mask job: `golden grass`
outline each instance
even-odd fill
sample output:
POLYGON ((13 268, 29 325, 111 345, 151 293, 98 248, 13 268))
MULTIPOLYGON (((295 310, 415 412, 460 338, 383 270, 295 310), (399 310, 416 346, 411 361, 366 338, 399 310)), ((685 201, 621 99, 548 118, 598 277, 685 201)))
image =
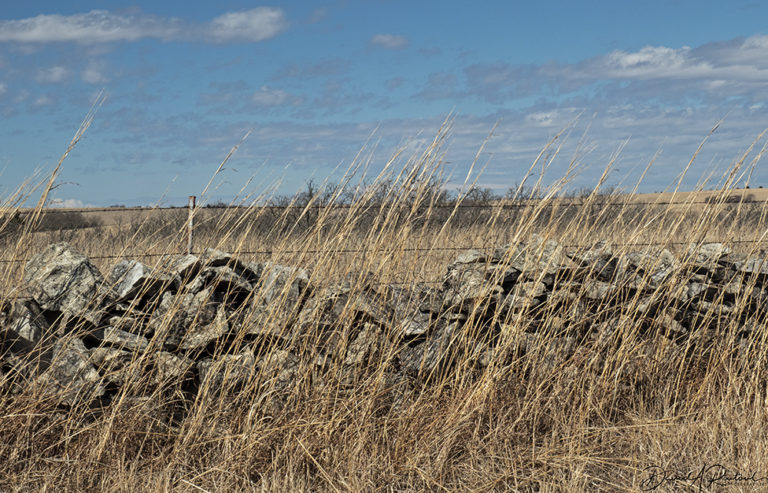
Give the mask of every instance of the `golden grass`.
MULTIPOLYGON (((331 367, 319 384, 310 366, 300 366, 290 387, 288 404, 279 411, 267 404, 272 387, 254 383, 233 395, 224 389, 204 388, 195 396, 185 396, 180 382, 154 390, 141 378, 126 387, 145 390, 144 399, 132 399, 127 389, 105 408, 63 408, 33 390, 11 393, 6 375, 0 394, 0 491, 642 491, 652 465, 681 476, 715 464, 746 476, 768 477, 768 414, 766 309, 745 349, 735 354, 737 323, 723 324, 720 338, 689 352, 657 334, 641 338, 640 299, 631 299, 622 308, 622 323, 613 333, 545 366, 549 342, 568 330, 551 329, 526 356, 515 357, 512 349, 529 323, 524 317, 502 320, 504 337, 487 368, 480 370, 460 358, 454 372, 441 375, 428 384, 413 383, 404 393, 393 392, 386 367, 395 349, 384 350, 375 366, 350 387, 334 378, 342 369, 331 367)), ((199 213, 195 250, 213 247, 256 259, 309 268, 312 282, 320 286, 344 278, 352 280, 352 290, 362 289, 364 272, 381 283, 438 282, 448 262, 461 252, 440 249, 470 246, 488 250, 538 234, 573 247, 607 239, 617 255, 655 245, 682 253, 690 242, 721 241, 746 254, 758 255, 767 225, 765 205, 726 202, 740 176, 758 161, 745 165, 750 153, 736 163, 708 204, 699 204, 695 194, 672 196, 684 205, 650 204, 638 208, 632 195, 602 196, 598 188, 577 207, 566 207, 555 193, 568 183, 569 176, 513 214, 502 203, 488 209, 440 209, 430 186, 441 173, 441 156, 449 128, 442 128, 431 145, 401 162, 398 154, 374 182, 392 179, 396 183, 382 208, 374 207, 365 190, 350 206, 275 210, 256 206, 199 213)), ((185 249, 183 219, 151 219, 86 231, 35 232, 31 227, 4 238, 3 271, 5 302, 20 294, 23 261, 52 241, 65 240, 88 255, 136 258, 161 268, 167 258, 145 256, 148 252, 172 255, 185 249)), ((768 482, 732 481, 705 485, 711 491, 758 491, 768 488, 768 482)), ((696 490, 695 481, 667 481, 655 491, 696 490)), ((95 259, 105 272, 118 258, 95 259)), ((350 167, 348 180, 363 174, 362 164, 350 167)), ((659 288, 659 297, 680 287, 672 282, 659 288)), ((738 299, 736 313, 745 308, 738 299)))

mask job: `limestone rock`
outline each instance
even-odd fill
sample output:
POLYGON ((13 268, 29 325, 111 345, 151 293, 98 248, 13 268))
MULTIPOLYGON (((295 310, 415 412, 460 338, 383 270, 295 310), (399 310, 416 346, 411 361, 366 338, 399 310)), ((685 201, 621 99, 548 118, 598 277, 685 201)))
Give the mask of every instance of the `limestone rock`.
POLYGON ((61 312, 69 316, 83 318, 95 324, 101 320, 102 314, 97 308, 106 294, 103 288, 103 276, 88 258, 65 243, 57 243, 48 247, 28 261, 25 268, 24 280, 31 295, 42 309, 61 312))
POLYGON ((37 379, 37 384, 41 386, 45 393, 58 399, 65 404, 72 405, 78 402, 89 402, 94 398, 104 395, 105 390, 101 382, 101 377, 90 361, 90 355, 81 339, 69 337, 56 342, 53 347, 50 364, 40 375, 37 379))
POLYGON ((223 252, 219 250, 209 248, 205 250, 201 260, 203 267, 210 268, 227 267, 247 282, 255 282, 260 276, 260 265, 241 261, 235 256, 229 253, 223 252))
POLYGON ((417 285, 410 288, 406 288, 395 286, 387 286, 377 293, 384 298, 391 310, 392 318, 386 325, 393 334, 408 337, 424 335, 429 331, 433 313, 440 313, 440 308, 435 306, 435 300, 438 296, 434 290, 422 285, 417 285))
POLYGON ((509 265, 522 273, 522 276, 529 280, 540 280, 551 286, 556 277, 574 269, 576 265, 566 254, 562 246, 556 240, 546 240, 540 236, 534 234, 526 244, 510 245, 504 248, 511 251, 509 265))
POLYGON ((202 263, 198 257, 190 254, 180 255, 173 258, 168 266, 168 269, 175 278, 179 279, 180 283, 185 284, 192 280, 197 274, 202 267, 202 263))
POLYGON ((374 292, 366 290, 358 291, 353 291, 346 282, 339 285, 322 288, 314 292, 310 298, 306 300, 297 318, 297 328, 302 333, 311 332, 313 328, 331 327, 360 320, 368 321, 383 325, 391 318, 391 313, 384 300, 374 292))
POLYGON ((583 287, 583 292, 586 299, 593 301, 601 302, 608 301, 608 299, 615 295, 618 290, 617 286, 611 283, 592 279, 584 282, 583 287))
POLYGON ((512 292, 503 298, 500 306, 502 312, 516 311, 538 305, 547 291, 546 285, 541 282, 533 282, 529 281, 518 284, 512 292))
POLYGON ((138 382, 142 377, 141 369, 136 366, 131 364, 134 360, 134 353, 122 349, 110 347, 99 347, 90 350, 89 360, 94 366, 103 378, 105 382, 121 387, 130 381, 138 382))
POLYGON ((204 267, 193 280, 184 287, 186 291, 192 293, 198 293, 211 286, 218 291, 226 292, 235 295, 247 296, 253 289, 253 285, 245 278, 228 266, 204 267))
POLYGON ((226 311, 223 306, 217 306, 213 320, 198 323, 192 322, 187 332, 183 336, 179 345, 179 349, 184 350, 191 350, 203 348, 209 344, 224 336, 229 332, 230 328, 227 318, 226 311))
POLYGON ((10 344, 14 341, 22 346, 17 349, 29 350, 43 338, 49 334, 50 326, 43 313, 39 305, 33 300, 16 301, 11 310, 9 318, 0 329, 0 334, 5 333, 0 339, 10 344))
POLYGON ((213 287, 209 286, 195 294, 179 294, 165 293, 147 325, 150 329, 166 348, 171 349, 191 350, 200 349, 217 339, 229 333, 230 327, 226 310, 221 294, 217 294, 213 287))
POLYGON ((450 363, 452 341, 459 336, 459 331, 461 326, 459 322, 452 322, 441 326, 424 341, 416 344, 409 344, 401 348, 398 356, 400 369, 403 374, 427 380, 439 377, 440 370, 450 363))
POLYGON ((105 328, 103 331, 102 341, 115 347, 123 348, 130 351, 134 350, 145 351, 149 346, 149 342, 145 337, 118 329, 110 326, 105 328))
POLYGON ((714 270, 723 258, 732 253, 731 249, 721 243, 708 243, 697 245, 693 243, 689 245, 687 252, 693 264, 697 267, 706 270, 714 270))
POLYGON ((130 300, 138 296, 145 297, 151 296, 163 291, 167 288, 178 289, 179 281, 172 276, 167 274, 155 273, 149 267, 142 263, 135 260, 122 260, 113 267, 108 276, 108 281, 116 295, 118 300, 130 300))
POLYGON ((257 361, 257 365, 259 369, 259 375, 266 387, 273 386, 277 388, 284 388, 297 378, 299 366, 299 360, 293 353, 283 350, 277 350, 262 356, 257 361))
POLYGON ((444 305, 453 311, 468 312, 484 306, 488 308, 495 305, 500 301, 503 290, 502 286, 488 281, 491 274, 487 267, 484 263, 454 263, 449 266, 443 279, 444 305))
POLYGON ((256 360, 252 352, 247 350, 235 355, 224 355, 216 359, 208 358, 197 363, 198 373, 201 387, 217 390, 226 387, 243 387, 253 378, 256 373, 256 360))
POLYGON ((163 351, 155 353, 153 360, 154 371, 153 376, 153 383, 160 385, 179 383, 189 376, 194 366, 194 361, 188 358, 163 351))
POLYGON ((309 279, 309 272, 303 269, 284 266, 269 262, 255 266, 260 273, 260 280, 255 286, 251 302, 252 308, 251 317, 244 321, 244 330, 251 335, 275 337, 283 337, 288 333, 287 328, 295 319, 308 293, 309 279))

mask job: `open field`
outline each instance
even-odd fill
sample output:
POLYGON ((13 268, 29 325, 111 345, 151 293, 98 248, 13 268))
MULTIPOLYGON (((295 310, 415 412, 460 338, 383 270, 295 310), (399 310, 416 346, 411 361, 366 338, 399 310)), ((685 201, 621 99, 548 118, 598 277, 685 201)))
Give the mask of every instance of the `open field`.
POLYGON ((372 186, 341 206, 319 206, 314 200, 284 208, 199 209, 193 251, 214 248, 235 255, 217 264, 201 259, 194 275, 160 291, 152 286, 110 302, 108 318, 97 313, 103 290, 116 291, 114 280, 77 295, 94 306, 80 313, 34 299, 46 328, 27 353, 19 349, 18 311, 35 289, 25 263, 58 242, 67 242, 106 275, 120 259, 137 259, 172 279, 174 261, 186 246, 186 210, 104 212, 97 226, 41 230, 41 220, 8 222, 0 233, 3 319, 0 394, 0 491, 549 491, 723 491, 760 491, 768 487, 768 284, 761 263, 749 264, 747 259, 763 259, 768 221, 764 189, 737 190, 727 178, 721 191, 656 195, 603 195, 597 190, 568 203, 553 190, 477 208, 460 199, 446 206, 432 184, 441 171, 442 131, 432 145, 380 179, 390 185, 383 196, 372 186), (184 331, 194 333, 214 322, 190 314, 187 300, 204 292, 223 309, 214 312, 235 329, 196 352, 169 341, 164 330, 182 315, 184 331), (75 397, 51 392, 45 372, 57 367, 57 343, 77 339, 93 376, 75 397), (390 296, 401 287, 409 302, 419 291, 439 306, 417 309, 429 322, 423 331, 404 333, 397 301, 386 315, 373 315, 370 299, 390 296), (103 334, 114 325, 177 358, 187 358, 194 370, 158 381, 159 363, 147 364, 146 347, 118 346, 103 334), (206 268, 229 268, 246 263, 252 285, 233 291, 202 275, 206 268), (215 384, 200 369, 241 355, 254 366, 242 376, 231 366, 215 384), (292 268, 278 296, 265 274, 275 263, 292 268), (350 360, 360 334, 378 334, 377 350, 350 360), (435 363, 427 349, 448 327, 455 331, 435 363), (107 351, 124 351, 125 366, 116 370, 95 357, 107 351), (266 362, 277 355, 292 362, 269 380, 266 362), (517 290, 528 291, 513 309, 503 302, 517 290), (611 265, 611 274, 593 267, 598 258, 611 265), (703 243, 722 242, 708 254, 700 255, 703 243), (521 243, 527 248, 524 266, 515 252, 521 243), (185 292, 199 278, 211 285, 185 292), (468 247, 477 251, 452 264, 468 247), (616 294, 593 294, 596 286, 616 294), (303 298, 289 294, 299 285, 303 298))
MULTIPOLYGON (((699 208, 722 199, 727 203, 768 203, 768 189, 760 188, 730 188, 725 195, 721 190, 705 190, 692 192, 634 193, 619 193, 603 196, 602 200, 617 204, 624 204, 628 207, 647 205, 681 210, 690 205, 699 208)), ((167 208, 137 207, 108 207, 106 208, 57 208, 47 210, 54 215, 69 215, 70 221, 74 216, 87 228, 89 222, 93 222, 95 227, 123 226, 128 225, 135 226, 148 221, 159 221, 163 222, 185 220, 188 215, 188 208, 184 207, 167 208)), ((263 214, 251 210, 246 206, 210 206, 196 208, 196 220, 208 223, 228 214, 236 214, 238 210, 251 216, 263 214)), ((510 200, 498 200, 486 204, 489 209, 495 205, 513 209, 522 207, 526 202, 510 200)), ((563 204, 579 204, 584 198, 565 197, 559 200, 563 204)), ((28 215, 35 211, 30 208, 18 208, 20 215, 28 215)), ((277 211, 277 217, 283 210, 283 206, 269 206, 277 211)), ((441 207, 451 208, 452 203, 441 207)), ((476 207, 480 207, 484 204, 472 204, 476 207)), ((56 218, 51 217, 51 221, 55 222, 56 218)))

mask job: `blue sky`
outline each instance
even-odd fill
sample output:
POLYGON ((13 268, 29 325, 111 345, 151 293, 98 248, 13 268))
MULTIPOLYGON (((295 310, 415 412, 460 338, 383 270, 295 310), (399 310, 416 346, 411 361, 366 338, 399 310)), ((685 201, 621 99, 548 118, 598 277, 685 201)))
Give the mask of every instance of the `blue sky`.
MULTIPOLYGON (((371 167, 381 167, 400 145, 415 147, 430 140, 448 114, 456 116, 446 150, 447 172, 461 184, 477 151, 497 124, 479 160, 486 168, 478 183, 502 191, 518 183, 548 139, 578 118, 544 181, 559 179, 575 154, 581 166, 572 187, 593 186, 611 157, 621 148, 610 183, 630 189, 658 150, 662 150, 640 190, 657 192, 672 184, 716 121, 726 118, 704 148, 684 184, 689 189, 707 175, 720 176, 768 125, 768 3, 752 1, 595 1, 487 2, 422 1, 301 1, 264 4, 225 0, 217 2, 3 2, 0 13, 0 192, 6 196, 37 170, 51 171, 100 90, 108 95, 85 137, 65 161, 55 194, 62 205, 182 205, 188 195, 200 193, 230 148, 248 131, 252 132, 215 182, 209 200, 233 198, 252 177, 245 193, 257 194, 276 185, 281 193, 295 193, 310 179, 321 183, 339 167, 345 168, 369 139, 376 144, 371 167)), ((759 162, 750 184, 768 186, 768 170, 759 162)))

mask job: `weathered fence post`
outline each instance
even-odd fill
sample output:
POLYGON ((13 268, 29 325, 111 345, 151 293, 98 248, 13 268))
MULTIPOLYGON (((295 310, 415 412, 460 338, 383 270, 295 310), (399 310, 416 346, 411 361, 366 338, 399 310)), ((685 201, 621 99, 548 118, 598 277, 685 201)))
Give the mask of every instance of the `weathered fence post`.
POLYGON ((195 207, 196 200, 196 196, 189 196, 189 202, 188 207, 189 207, 187 228, 188 230, 187 254, 191 254, 193 246, 193 219, 195 207))

